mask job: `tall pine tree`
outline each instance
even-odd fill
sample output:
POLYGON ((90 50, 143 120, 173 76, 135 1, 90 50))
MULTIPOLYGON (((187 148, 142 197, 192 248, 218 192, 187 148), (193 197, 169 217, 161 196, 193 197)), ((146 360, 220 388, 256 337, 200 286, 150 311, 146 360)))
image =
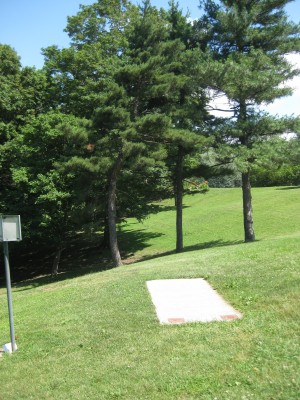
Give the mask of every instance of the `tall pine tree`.
POLYGON ((243 159, 241 165, 242 173, 243 206, 245 241, 255 241, 253 222, 250 177, 251 165, 257 156, 254 148, 260 141, 267 140, 270 135, 279 133, 295 128, 295 121, 291 118, 273 118, 257 109, 259 105, 272 102, 278 98, 291 94, 291 88, 282 85, 299 73, 285 58, 286 54, 300 51, 300 25, 288 21, 284 8, 291 0, 222 0, 218 2, 208 0, 200 2, 204 8, 204 16, 197 22, 198 34, 202 47, 210 50, 215 61, 209 62, 208 81, 211 88, 226 95, 229 100, 233 117, 224 129, 228 133, 227 140, 243 159))

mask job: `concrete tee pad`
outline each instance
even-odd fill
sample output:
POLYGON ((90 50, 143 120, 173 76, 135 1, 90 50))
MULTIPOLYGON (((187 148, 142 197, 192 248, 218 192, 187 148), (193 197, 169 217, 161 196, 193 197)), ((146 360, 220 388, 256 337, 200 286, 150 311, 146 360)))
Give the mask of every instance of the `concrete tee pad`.
POLYGON ((157 316, 161 324, 179 324, 189 322, 199 322, 226 321, 240 318, 243 316, 228 304, 204 279, 199 278, 195 279, 181 279, 159 280, 147 281, 146 283, 156 310, 157 316))

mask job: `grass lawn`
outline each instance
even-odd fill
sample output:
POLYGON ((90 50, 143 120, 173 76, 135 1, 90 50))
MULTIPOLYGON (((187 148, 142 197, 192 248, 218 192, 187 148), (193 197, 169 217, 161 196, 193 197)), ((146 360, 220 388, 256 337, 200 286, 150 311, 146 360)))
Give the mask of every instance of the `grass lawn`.
MULTIPOLYGON (((72 277, 61 274, 57 280, 42 278, 13 285, 13 299, 16 335, 19 350, 12 355, 5 354, 0 360, 0 400, 45 399, 122 399, 293 400, 300 399, 299 331, 300 309, 299 273, 300 245, 300 189, 278 188, 262 188, 253 190, 254 218, 257 242, 243 244, 241 205, 241 191, 237 189, 212 189, 205 195, 185 196, 184 222, 186 251, 180 254, 172 254, 175 240, 173 202, 163 202, 163 211, 150 217, 142 224, 132 220, 121 228, 120 243, 129 260, 144 259, 115 269, 72 277), (203 277, 237 309, 243 314, 243 319, 227 322, 200 323, 159 326, 145 283, 148 279, 203 277)), ((0 344, 9 342, 6 292, 3 287, 0 291, 0 344)))

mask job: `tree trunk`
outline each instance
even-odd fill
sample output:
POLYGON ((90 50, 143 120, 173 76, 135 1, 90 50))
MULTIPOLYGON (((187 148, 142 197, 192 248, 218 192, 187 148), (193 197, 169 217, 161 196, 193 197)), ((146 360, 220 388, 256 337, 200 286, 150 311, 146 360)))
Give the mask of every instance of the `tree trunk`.
POLYGON ((242 180, 243 202, 243 208, 244 224, 244 228, 245 242, 255 241, 255 236, 253 227, 252 206, 251 186, 250 183, 250 172, 248 171, 244 173, 242 173, 242 180))
POLYGON ((61 254, 63 250, 63 247, 61 246, 59 246, 56 251, 52 267, 52 277, 57 276, 59 267, 60 260, 61 258, 61 254))
MULTIPOLYGON (((242 181, 243 203, 244 230, 245 242, 250 242, 255 240, 253 225, 252 206, 252 201, 250 179, 250 170, 248 169, 247 171, 242 173, 242 181)), ((238 119, 240 122, 245 123, 247 120, 247 107, 244 100, 240 102, 240 107, 238 119)), ((248 136, 246 131, 243 136, 240 138, 242 146, 249 148, 248 136)))
POLYGON ((116 199, 117 180, 123 161, 123 155, 124 154, 120 153, 111 171, 109 184, 108 195, 108 217, 109 237, 109 241, 111 254, 114 266, 118 266, 122 265, 122 262, 119 250, 117 238, 117 232, 116 199))
POLYGON ((177 160, 176 165, 175 188, 175 193, 176 215, 176 252, 181 252, 183 249, 183 225, 182 227, 183 221, 182 215, 183 199, 183 170, 184 152, 182 146, 178 146, 177 160))
POLYGON ((110 235, 109 232, 109 227, 108 220, 107 216, 105 216, 104 223, 104 229, 102 243, 101 241, 100 247, 104 249, 108 249, 110 247, 109 240, 110 235))

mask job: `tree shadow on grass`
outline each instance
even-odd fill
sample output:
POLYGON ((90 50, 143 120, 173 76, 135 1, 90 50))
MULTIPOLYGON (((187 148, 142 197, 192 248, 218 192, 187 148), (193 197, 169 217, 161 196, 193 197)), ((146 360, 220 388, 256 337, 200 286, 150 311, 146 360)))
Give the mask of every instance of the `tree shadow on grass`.
MULTIPOLYGON (((99 236, 96 243, 83 239, 79 239, 69 244, 62 253, 58 276, 51 277, 51 271, 53 260, 53 249, 46 247, 31 251, 22 256, 11 255, 11 275, 13 284, 15 291, 28 290, 34 287, 45 285, 58 281, 75 278, 80 276, 108 270, 114 268, 110 255, 110 250, 101 247, 101 236, 99 236)), ((154 238, 163 236, 159 233, 148 232, 142 229, 123 232, 121 231, 119 235, 119 239, 122 259, 126 260, 134 255, 134 253, 149 246, 148 242, 154 238), (122 251, 122 248, 127 250, 122 251)), ((2 265, 0 265, 0 287, 5 287, 4 271, 2 271, 2 265)))
MULTIPOLYGON (((79 250, 75 265, 74 263, 74 259, 67 254, 67 259, 62 260, 62 265, 59 273, 56 277, 52 278, 50 274, 29 277, 25 280, 14 283, 14 292, 22 292, 57 282, 61 282, 67 280, 90 274, 101 272, 114 268, 111 261, 108 252, 106 258, 103 253, 101 259, 99 257, 99 247, 86 247, 79 250)), ((213 248, 237 245, 244 243, 243 241, 224 241, 220 239, 212 241, 189 246, 186 246, 181 253, 176 253, 176 251, 172 250, 152 255, 147 255, 135 258, 134 253, 127 252, 122 254, 124 264, 135 264, 144 261, 152 260, 175 254, 181 254, 187 252, 196 251, 213 248)), ((151 245, 143 244, 143 240, 148 240, 151 238, 162 236, 162 234, 143 232, 140 238, 137 230, 130 233, 132 241, 134 236, 136 240, 135 248, 140 249, 151 245)), ((42 290, 49 290, 46 288, 42 290)))
POLYGON ((185 246, 182 252, 177 253, 175 249, 174 250, 166 251, 168 252, 157 253, 153 255, 148 255, 142 256, 138 259, 131 262, 136 263, 140 262, 154 259, 175 254, 181 254, 187 252, 197 251, 212 248, 222 247, 229 246, 238 245, 243 243, 245 242, 241 240, 231 241, 224 241, 221 239, 212 241, 189 246, 185 246))
POLYGON ((300 186, 289 186, 291 187, 276 188, 276 190, 283 190, 281 191, 289 190, 300 189, 300 186))
MULTIPOLYGON (((58 275, 52 279, 51 274, 51 270, 53 259, 53 254, 47 249, 40 249, 41 252, 36 251, 29 255, 26 263, 23 259, 17 270, 13 262, 11 267, 15 291, 28 290, 32 288, 85 275, 106 271, 113 268, 109 250, 101 248, 100 244, 101 238, 98 236, 96 244, 86 240, 78 240, 68 246, 62 254, 61 262, 58 275)), ((170 255, 176 253, 175 249, 169 251, 148 255, 140 256, 136 255, 137 252, 151 246, 151 240, 165 235, 164 234, 155 232, 149 232, 144 229, 138 230, 128 230, 119 232, 119 239, 122 259, 124 260, 124 264, 131 264, 143 261, 150 260, 170 255)), ((183 252, 187 252, 220 247, 236 245, 243 243, 243 241, 225 241, 220 239, 184 247, 183 252)), ((1 287, 5 286, 4 278, 1 280, 1 287)), ((2 279, 5 274, 1 272, 2 279)))
POLYGON ((158 238, 166 234, 154 232, 150 232, 145 229, 138 229, 140 230, 132 229, 126 229, 126 231, 119 232, 119 241, 122 255, 123 258, 127 258, 133 255, 137 252, 151 246, 152 245, 148 242, 152 239, 158 238), (127 249, 125 250, 122 251, 122 249, 127 249))
POLYGON ((152 204, 151 207, 151 214, 156 214, 161 212, 170 211, 174 211, 176 210, 176 206, 174 205, 170 205, 156 204, 152 204))
MULTIPOLYGON (((107 270, 113 267, 108 251, 103 249, 99 246, 82 244, 78 244, 75 248, 70 244, 62 253, 58 275, 54 277, 51 276, 51 272, 53 260, 53 249, 44 248, 39 251, 26 254, 22 257, 11 257, 10 265, 12 282, 15 288, 27 287, 28 289, 62 280, 75 278, 79 276, 107 270)), ((1 270, 1 277, 0 282, 1 288, 5 286, 4 274, 1 270)))

